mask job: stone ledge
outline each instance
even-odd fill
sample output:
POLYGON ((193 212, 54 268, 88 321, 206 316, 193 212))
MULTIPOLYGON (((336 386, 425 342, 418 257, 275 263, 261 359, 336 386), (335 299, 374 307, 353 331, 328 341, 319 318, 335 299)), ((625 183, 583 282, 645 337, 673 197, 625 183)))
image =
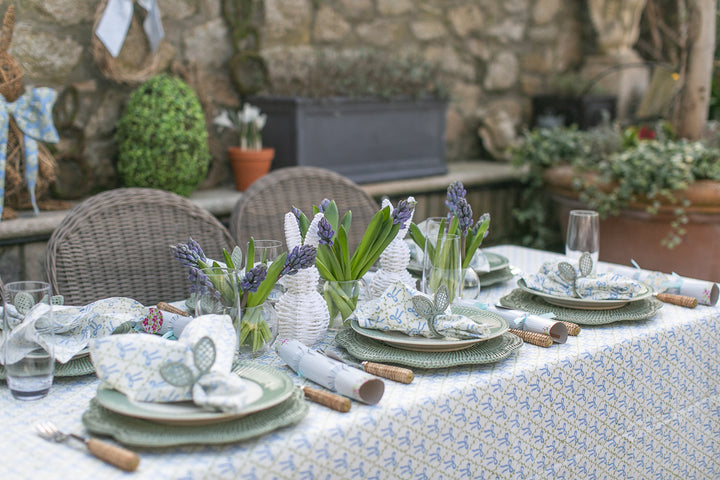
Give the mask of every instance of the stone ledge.
MULTIPOLYGON (((448 174, 437 176, 360 185, 373 197, 407 195, 445 190, 452 181, 460 180, 467 187, 511 182, 519 180, 519 174, 509 164, 486 161, 465 161, 448 163, 448 174)), ((68 211, 42 211, 39 215, 35 216, 28 212, 20 212, 19 218, 0 222, 0 240, 3 244, 24 243, 30 241, 47 240, 66 215, 68 211)), ((222 218, 230 215, 235 204, 242 194, 228 186, 214 189, 197 191, 191 195, 190 199, 213 214, 222 218)))

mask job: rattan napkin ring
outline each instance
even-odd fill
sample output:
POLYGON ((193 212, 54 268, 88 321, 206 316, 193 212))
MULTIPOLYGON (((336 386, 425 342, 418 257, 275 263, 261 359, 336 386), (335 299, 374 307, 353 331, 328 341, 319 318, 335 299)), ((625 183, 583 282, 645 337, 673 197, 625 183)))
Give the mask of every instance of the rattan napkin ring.
POLYGON ((445 313, 450 303, 448 286, 444 285, 440 285, 435 293, 433 302, 422 295, 416 295, 412 297, 413 306, 420 317, 426 318, 428 327, 433 336, 437 338, 443 338, 444 336, 440 334, 436 327, 437 318, 445 313))

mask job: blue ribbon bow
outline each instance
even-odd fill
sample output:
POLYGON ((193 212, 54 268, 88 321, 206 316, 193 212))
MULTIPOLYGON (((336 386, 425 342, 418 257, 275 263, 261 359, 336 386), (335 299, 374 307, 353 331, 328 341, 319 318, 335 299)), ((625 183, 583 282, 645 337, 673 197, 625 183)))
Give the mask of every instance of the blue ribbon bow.
POLYGON ((35 191, 38 172, 38 141, 50 143, 57 143, 59 138, 52 119, 52 109, 57 96, 54 90, 46 87, 30 88, 13 103, 8 103, 0 95, 0 219, 4 204, 6 159, 10 117, 12 116, 19 128, 23 133, 23 148, 25 155, 25 178, 33 209, 36 215, 39 211, 37 205, 35 191))

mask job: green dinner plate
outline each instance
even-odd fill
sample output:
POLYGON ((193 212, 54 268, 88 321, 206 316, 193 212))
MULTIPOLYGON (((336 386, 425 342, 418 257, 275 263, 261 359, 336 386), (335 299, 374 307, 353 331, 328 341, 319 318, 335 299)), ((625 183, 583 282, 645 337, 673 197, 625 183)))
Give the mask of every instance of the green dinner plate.
POLYGON ((304 399, 304 393, 296 387, 288 399, 272 407, 235 419, 220 423, 198 426, 160 424, 142 419, 124 416, 103 408, 96 399, 91 400, 88 410, 82 416, 83 425, 93 434, 111 436, 119 442, 132 447, 165 447, 197 444, 201 445, 220 444, 247 440, 283 427, 298 423, 305 417, 309 409, 308 403, 304 399))
POLYGON ((521 338, 509 332, 487 341, 478 343, 462 350, 437 352, 415 351, 400 349, 360 335, 351 328, 347 327, 337 332, 335 339, 336 343, 345 348, 354 358, 374 362, 387 363, 427 369, 444 368, 466 365, 477 365, 494 363, 502 360, 514 354, 524 344, 521 338))
POLYGON ((354 318, 351 322, 351 328, 360 335, 389 345, 400 349, 427 352, 442 352, 462 350, 497 337, 508 331, 508 322, 497 314, 493 312, 463 305, 451 305, 452 313, 474 318, 478 323, 483 323, 489 326, 490 332, 488 336, 481 338, 459 339, 430 338, 422 336, 412 336, 397 331, 362 328, 354 318))
POLYGON ((106 409, 125 416, 143 419, 162 424, 187 426, 210 425, 235 419, 272 407, 288 399, 293 392, 294 384, 288 375, 275 368, 248 361, 239 363, 233 371, 248 382, 249 393, 251 401, 240 411, 231 413, 207 411, 190 402, 160 403, 131 401, 126 395, 116 390, 102 386, 98 388, 96 399, 99 404, 106 409))

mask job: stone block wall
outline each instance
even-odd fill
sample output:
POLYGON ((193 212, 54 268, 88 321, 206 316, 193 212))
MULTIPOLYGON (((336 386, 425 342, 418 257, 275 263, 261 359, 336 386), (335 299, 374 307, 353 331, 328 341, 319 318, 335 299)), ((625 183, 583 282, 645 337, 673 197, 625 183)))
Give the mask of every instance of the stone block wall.
MULTIPOLYGON (((542 89, 554 73, 576 66, 582 61, 584 36, 593 27, 581 18, 580 2, 567 0, 264 0, 263 27, 261 31, 261 51, 273 73, 291 56, 306 55, 318 48, 349 50, 371 47, 385 51, 416 53, 441 64, 443 75, 450 85, 452 96, 447 115, 447 153, 449 161, 487 156, 485 151, 502 145, 512 133, 528 122, 530 114, 529 95, 542 89)), ((136 85, 117 81, 103 74, 92 52, 93 26, 100 3, 96 0, 0 0, 0 15, 11 3, 15 4, 17 21, 10 51, 25 68, 27 85, 51 86, 61 93, 70 90, 77 92, 77 101, 64 97, 73 112, 72 123, 60 131, 61 141, 56 150, 60 175, 57 192, 68 199, 116 186, 114 129, 129 94, 136 85)), ((233 52, 226 23, 221 14, 221 0, 157 0, 166 34, 166 46, 158 69, 172 70, 183 75, 198 92, 206 110, 214 160, 203 188, 231 182, 224 149, 231 139, 218 137, 210 122, 220 106, 238 106, 239 100, 228 75, 227 62, 233 52)))

